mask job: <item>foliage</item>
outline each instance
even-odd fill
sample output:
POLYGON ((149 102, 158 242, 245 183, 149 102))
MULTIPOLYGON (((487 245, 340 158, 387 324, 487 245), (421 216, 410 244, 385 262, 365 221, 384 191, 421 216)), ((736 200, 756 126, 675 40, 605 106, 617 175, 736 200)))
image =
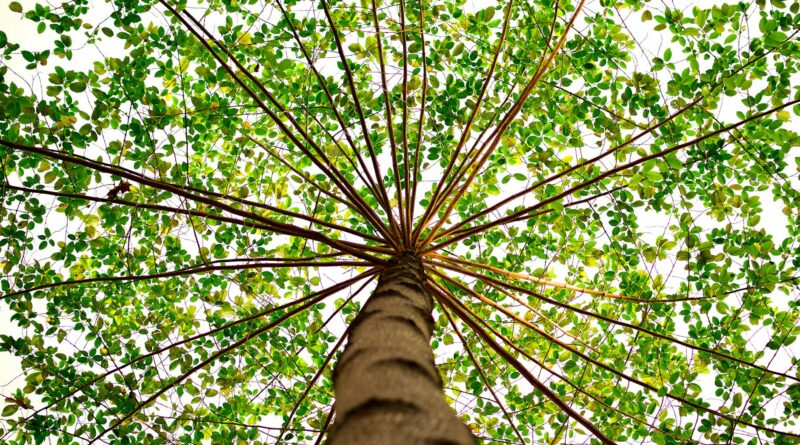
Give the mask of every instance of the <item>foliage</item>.
POLYGON ((525 2, 276 0, 114 1, 101 5, 75 0, 61 4, 10 2, 0 33, 0 157, 3 175, 0 235, 2 298, 16 327, 0 338, 0 348, 21 360, 25 380, 6 396, 0 440, 6 443, 92 443, 309 443, 320 440, 332 417, 331 368, 346 328, 371 290, 372 279, 394 252, 411 249, 424 257, 438 305, 433 345, 452 405, 485 443, 571 443, 603 440, 635 443, 797 443, 800 394, 798 363, 800 199, 798 193, 800 3, 781 0, 687 5, 632 0, 588 2, 534 0, 525 2), (38 32, 35 39, 21 39, 17 28, 38 32))

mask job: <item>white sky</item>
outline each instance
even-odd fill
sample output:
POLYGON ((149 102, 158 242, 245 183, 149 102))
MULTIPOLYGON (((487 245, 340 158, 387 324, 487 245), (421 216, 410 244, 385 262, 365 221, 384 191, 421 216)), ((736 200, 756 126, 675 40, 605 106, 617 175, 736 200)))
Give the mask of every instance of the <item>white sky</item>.
MULTIPOLYGON (((19 15, 8 10, 8 0, 0 0, 0 28, 14 40, 25 42, 25 49, 47 49, 52 39, 37 33, 34 24, 28 21, 21 21, 19 15)), ((764 209, 761 225, 778 240, 783 239, 786 235, 785 224, 775 221, 786 221, 786 217, 782 212, 782 204, 772 201, 770 192, 762 193, 764 209)), ((15 380, 21 372, 17 359, 9 354, 0 352, 0 395, 9 393, 20 384, 20 380, 15 380)), ((644 47, 644 53, 659 54, 670 44, 657 36, 646 34, 646 28, 637 29, 637 24, 640 13, 635 13, 626 20, 636 34, 640 38, 639 43, 644 47)), ((0 333, 7 334, 19 333, 17 329, 8 319, 10 315, 4 304, 0 304, 0 333)), ((72 69, 81 70, 81 66, 91 67, 92 57, 77 57, 72 62, 72 69)), ((788 355, 783 355, 781 359, 775 361, 772 365, 773 369, 784 370, 788 365, 788 355)), ((660 233, 666 222, 662 220, 646 221, 652 224, 652 232, 654 236, 660 233)), ((682 2, 687 7, 696 5, 704 7, 721 2, 710 0, 682 2)), ((734 108, 729 108, 718 117, 723 121, 730 122, 735 121, 734 108)), ((653 268, 668 270, 672 263, 656 264, 653 268)), ((472 5, 476 10, 484 6, 480 1, 471 1, 472 5)), ((797 177, 793 176, 792 182, 796 189, 800 189, 797 177)), ((20 0, 24 7, 35 2, 28 0, 20 0)), ((793 116, 795 128, 799 130, 797 117, 793 116)), ((329 276, 329 280, 336 280, 336 276, 329 276)), ((795 350, 795 355, 799 355, 800 351, 795 350)), ((800 151, 795 150, 796 155, 800 155, 800 151)))

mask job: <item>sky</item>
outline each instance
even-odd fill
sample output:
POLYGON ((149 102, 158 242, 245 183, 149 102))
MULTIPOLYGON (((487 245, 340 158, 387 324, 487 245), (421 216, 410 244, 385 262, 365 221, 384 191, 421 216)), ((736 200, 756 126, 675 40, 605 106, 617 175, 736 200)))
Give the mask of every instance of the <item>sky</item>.
MULTIPOLYGON (((8 0, 0 0, 0 28, 16 40, 25 42, 27 48, 46 49, 52 39, 37 33, 34 24, 21 21, 18 14, 11 12, 8 7, 8 0)), ((771 200, 768 191, 761 197, 765 207, 764 217, 761 224, 778 239, 782 239, 787 233, 784 224, 775 224, 774 221, 785 221, 781 205, 771 200)), ((20 367, 16 359, 9 354, 0 352, 0 394, 8 393, 19 384, 20 367)), ((631 16, 628 22, 636 35, 643 35, 639 42, 642 46, 645 53, 657 53, 670 43, 648 35, 637 28, 638 17, 631 16)), ((0 333, 16 333, 18 328, 8 320, 9 314, 5 305, 0 304, 0 333)), ((81 65, 91 66, 92 57, 81 57, 72 61, 73 69, 79 70, 81 65)), ((665 224, 665 221, 653 220, 652 224, 654 237, 665 224)), ((687 7, 697 5, 704 6, 717 3, 711 0, 686 2, 687 7)), ((727 111, 731 114, 719 116, 724 121, 733 121, 732 109, 727 111)), ((22 0, 23 7, 35 2, 29 0, 22 0)), ((776 362, 775 369, 782 369, 781 362, 776 362)), ((476 8, 480 6, 480 2, 471 2, 476 8)), ((96 2, 101 8, 105 2, 96 2)), ((656 267, 668 267, 664 264, 656 267)), ((337 277, 328 277, 333 281, 337 277)))

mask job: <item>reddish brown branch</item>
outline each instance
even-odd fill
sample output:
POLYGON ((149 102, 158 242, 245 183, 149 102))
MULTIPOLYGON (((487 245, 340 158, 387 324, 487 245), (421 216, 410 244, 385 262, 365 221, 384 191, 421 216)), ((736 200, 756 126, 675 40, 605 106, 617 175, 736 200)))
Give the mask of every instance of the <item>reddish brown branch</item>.
MULTIPOLYGON (((116 197, 103 198, 73 193, 66 193, 48 190, 35 189, 5 184, 4 187, 22 192, 41 194, 65 198, 84 200, 95 202, 125 205, 130 207, 161 211, 231 223, 247 227, 257 228, 265 230, 272 230, 269 226, 239 219, 192 210, 177 208, 156 204, 149 204, 123 200, 116 197)), ((297 213, 280 209, 267 205, 241 199, 214 192, 210 192, 190 187, 183 187, 184 189, 193 191, 262 208, 287 216, 298 218, 321 226, 355 235, 375 242, 384 243, 381 239, 343 226, 323 221, 297 213)))
MULTIPOLYGON (((391 211, 387 203, 383 201, 382 196, 366 165, 356 144, 349 132, 347 127, 336 105, 327 83, 319 71, 314 64, 312 59, 302 42, 295 26, 292 20, 281 1, 277 1, 278 6, 281 11, 291 30, 293 36, 310 68, 313 72, 323 90, 333 112, 342 129, 346 139, 351 147, 357 159, 358 163, 366 176, 365 182, 372 192, 377 201, 383 206, 386 212, 391 211)), ((358 169, 353 169, 358 173, 358 169)))
POLYGON ((250 332, 241 339, 224 348, 219 350, 207 358, 191 368, 165 385, 145 400, 138 404, 128 413, 114 422, 89 441, 90 444, 94 443, 110 431, 115 429, 125 422, 133 417, 137 413, 153 402, 166 392, 179 384, 199 370, 207 366, 218 359, 245 344, 252 339, 281 324, 286 320, 321 301, 321 297, 298 307, 289 311, 289 312, 263 327, 250 332))
POLYGON ((570 380, 563 375, 546 366, 544 362, 537 359, 523 349, 519 347, 511 340, 493 328, 484 320, 467 307, 465 304, 454 299, 454 295, 449 293, 452 299, 458 303, 462 309, 487 330, 500 339, 515 351, 535 364, 572 387, 576 392, 584 395, 600 405, 604 407, 636 422, 654 429, 664 434, 679 440, 695 443, 698 441, 682 438, 668 431, 662 430, 654 425, 625 412, 606 403, 597 396, 592 394, 570 380))
POLYGON ((410 197, 409 172, 410 169, 409 160, 408 128, 407 130, 408 118, 408 54, 406 38, 405 11, 405 0, 400 0, 399 7, 400 23, 401 29, 400 36, 402 48, 403 79, 402 82, 402 118, 401 122, 402 136, 404 175, 405 203, 406 201, 405 212, 401 210, 401 214, 405 215, 405 221, 403 225, 403 229, 404 242, 406 246, 411 246, 411 237, 412 223, 410 215, 409 204, 410 197))
POLYGON ((446 195, 450 189, 447 180, 452 170, 458 159, 460 153, 467 141, 479 109, 481 105, 497 65, 499 57, 506 39, 508 27, 510 22, 513 5, 513 0, 510 0, 507 6, 500 36, 487 74, 483 81, 481 89, 476 99, 476 102, 471 111, 464 129, 444 172, 441 179, 437 184, 431 199, 431 205, 427 208, 419 225, 415 228, 413 236, 414 243, 418 240, 421 230, 428 224, 440 205, 440 199, 443 185, 448 184, 446 195))
MULTIPOLYGON (((761 366, 716 350, 694 345, 678 339, 626 322, 614 319, 549 298, 543 295, 515 285, 475 272, 462 268, 456 272, 468 275, 488 283, 492 283, 505 288, 531 296, 549 304, 584 315, 599 320, 646 334, 650 336, 671 342, 696 351, 704 352, 717 357, 744 365, 798 382, 800 382, 800 379, 789 374, 771 370, 761 366)), ((442 267, 449 268, 449 265, 441 264, 442 267)))
MULTIPOLYGON (((414 215, 414 207, 416 203, 420 163, 420 151, 423 138, 424 120, 427 97, 427 91, 428 81, 425 42, 425 38, 424 5, 422 0, 419 1, 420 16, 420 27, 419 27, 421 43, 422 67, 422 74, 423 78, 422 83, 421 101, 417 132, 417 138, 414 156, 413 175, 413 185, 410 199, 408 203, 409 210, 408 210, 410 225, 409 227, 413 227, 414 215)), ((412 231, 411 244, 414 245, 416 241, 412 231)))
MULTIPOLYGON (((405 219, 403 202, 402 189, 397 158, 398 152, 395 140, 394 129, 392 115, 392 108, 386 75, 386 67, 383 52, 383 46, 377 8, 376 0, 371 0, 373 25, 374 25, 381 82, 381 88, 383 92, 385 111, 386 126, 389 140, 391 160, 391 166, 396 188, 396 195, 399 220, 400 221, 398 229, 404 244, 406 239, 404 223, 405 219)), ((402 132, 405 134, 405 127, 402 132)))
POLYGON ((451 263, 452 269, 457 270, 469 270, 458 266, 459 265, 472 267, 481 269, 511 278, 530 282, 544 286, 560 288, 586 294, 595 295, 617 300, 621 300, 644 304, 669 303, 706 299, 710 297, 689 297, 658 299, 645 299, 634 297, 603 291, 579 287, 565 283, 557 282, 521 273, 507 271, 499 268, 478 263, 449 256, 445 256, 434 253, 429 253, 431 257, 451 263))
POLYGON ((146 275, 131 275, 116 277, 98 277, 74 280, 45 284, 26 289, 13 292, 1 296, 0 300, 14 297, 19 295, 58 287, 108 282, 127 282, 140 281, 206 273, 218 271, 233 271, 253 269, 274 268, 324 267, 351 267, 368 266, 369 263, 358 261, 338 261, 322 262, 300 261, 288 261, 284 262, 257 262, 248 264, 236 265, 205 266, 146 275))
MULTIPOLYGON (((371 220, 379 232, 385 230, 379 218, 372 208, 366 203, 343 175, 333 165, 324 152, 296 121, 252 73, 248 70, 198 21, 187 11, 179 12, 164 0, 160 0, 161 4, 171 12, 201 43, 208 51, 229 74, 268 115, 279 128, 284 135, 305 155, 344 193, 361 209, 362 216, 371 220), (278 110, 285 115, 294 128, 317 153, 319 160, 297 137, 280 118, 275 112, 270 109, 258 96, 233 70, 212 47, 200 33, 201 32, 223 52, 257 87, 278 110), (184 14, 201 31, 199 32, 185 19, 184 14)), ((391 242, 390 236, 386 238, 391 242)))
MULTIPOLYGON (((479 233, 490 228, 505 224, 522 216, 560 200, 565 197, 599 182, 604 179, 617 173, 631 168, 651 160, 662 158, 671 153, 696 144, 730 130, 741 126, 754 120, 759 119, 787 107, 800 103, 800 99, 794 99, 777 107, 755 114, 734 124, 721 128, 689 141, 635 160, 617 167, 610 169, 592 178, 553 196, 509 215, 486 224, 473 227, 469 231, 427 248, 423 252, 435 251, 474 234, 479 233)), ((458 225, 462 226, 463 222, 458 225)))
MULTIPOLYGON (((649 134, 668 123, 689 110, 699 103, 704 97, 700 96, 677 111, 664 120, 650 127, 645 128, 644 131, 638 134, 627 141, 595 157, 571 167, 561 172, 551 176, 525 189, 506 198, 484 210, 473 215, 465 220, 460 222, 447 231, 451 232, 454 231, 485 215, 498 209, 508 203, 526 194, 560 178, 582 167, 592 164, 621 149, 633 143, 637 140, 649 134)), ((710 86, 711 91, 722 85, 724 80, 733 76, 739 73, 752 64, 772 53, 776 49, 772 49, 752 58, 735 70, 714 84, 710 86)), ((800 30, 797 30, 788 37, 783 42, 791 40, 800 30)), ((780 48, 779 44, 776 48, 780 48)), ((569 91, 561 89, 566 92, 569 91)))
POLYGON ((478 372, 484 385, 490 392, 494 400, 511 426, 521 444, 525 444, 525 441, 512 418, 504 405, 500 400, 488 378, 483 368, 478 362, 471 349, 468 343, 458 328, 455 322, 447 310, 442 307, 445 315, 453 329, 456 333, 460 340, 464 349, 467 353, 474 367, 478 372))
POLYGON ((492 338, 456 303, 456 299, 447 293, 446 290, 433 281, 428 280, 427 284, 442 306, 448 307, 480 337, 499 355, 521 373, 531 385, 543 394, 561 410, 586 428, 603 443, 612 445, 615 443, 596 428, 594 424, 582 416, 568 405, 529 371, 513 356, 492 338))
POLYGON ((363 259, 375 264, 382 264, 384 261, 359 249, 355 248, 351 245, 328 237, 317 232, 272 220, 250 212, 244 211, 203 196, 198 196, 179 186, 154 180, 137 173, 91 160, 77 155, 72 155, 35 146, 30 146, 4 140, 0 140, 0 145, 21 151, 39 154, 43 156, 84 166, 102 172, 118 176, 204 204, 214 207, 227 212, 255 220, 269 227, 272 232, 304 238, 320 242, 341 251, 363 259))
MULTIPOLYGON (((726 420, 729 422, 737 421, 742 424, 758 430, 769 432, 774 434, 790 436, 800 438, 800 434, 779 431, 769 427, 757 425, 751 422, 747 422, 735 419, 731 416, 706 407, 698 403, 677 395, 671 393, 667 391, 665 395, 670 398, 689 406, 697 410, 726 420)), ((567 345, 561 345, 567 350, 577 355, 586 361, 602 368, 626 380, 636 384, 655 393, 661 391, 654 386, 621 372, 610 366, 595 360, 583 353, 567 345)), ((451 300, 457 304, 462 306, 463 310, 469 310, 463 303, 451 296, 451 300)), ((473 315, 476 319, 480 319, 474 313, 473 315)), ((512 347, 516 348, 512 343, 512 347)))
MULTIPOLYGON (((585 0, 580 0, 562 35, 547 58, 542 57, 538 69, 520 96, 501 122, 481 151, 480 158, 476 158, 473 168, 463 184, 459 185, 453 197, 436 224, 424 240, 419 244, 423 248, 435 239, 437 233, 441 228, 456 205, 467 190, 481 168, 491 155, 499 144, 506 130, 519 113, 527 99, 552 62, 555 56, 565 42, 568 34, 584 5, 585 0)), ((460 184, 460 178, 454 178, 454 184, 460 184)), ((432 209, 433 214, 439 209, 432 209)), ((444 199, 440 202, 444 204, 444 199)))
POLYGON ((308 295, 299 299, 282 305, 267 309, 202 333, 181 340, 142 355, 126 363, 113 368, 83 384, 68 394, 57 399, 46 406, 37 410, 25 420, 29 420, 32 416, 49 409, 66 399, 107 377, 147 358, 155 356, 176 347, 214 334, 247 322, 255 320, 304 302, 311 301, 315 304, 320 299, 324 298, 351 286, 362 279, 371 277, 378 273, 381 269, 373 268, 351 279, 345 280, 335 285, 308 295))
POLYGON ((289 414, 285 421, 280 433, 277 438, 276 443, 281 443, 282 436, 287 431, 290 424, 301 404, 306 398, 315 384, 322 374, 346 338, 347 336, 347 328, 329 352, 313 377, 306 384, 306 388, 298 399, 293 404, 289 414))
MULTIPOLYGON (((329 6, 326 0, 321 1, 325 15, 333 36, 334 41, 347 79, 350 91, 360 122, 364 139, 370 154, 377 183, 387 207, 390 201, 383 183, 381 172, 377 162, 377 155, 371 140, 370 134, 361 104, 358 98, 357 90, 351 69, 342 45, 338 30, 331 15, 329 6)), ((398 227, 390 207, 386 211, 391 226, 396 229, 398 227)), ((400 234, 397 231, 395 235, 400 234)))

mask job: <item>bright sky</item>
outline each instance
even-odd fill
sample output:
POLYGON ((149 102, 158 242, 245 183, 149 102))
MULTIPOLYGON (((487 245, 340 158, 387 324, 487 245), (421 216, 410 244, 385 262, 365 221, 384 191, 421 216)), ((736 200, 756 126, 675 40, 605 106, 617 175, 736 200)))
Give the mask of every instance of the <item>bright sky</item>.
MULTIPOLYGON (((27 49, 46 49, 52 39, 44 37, 36 32, 35 25, 27 21, 21 21, 19 15, 10 11, 7 6, 9 0, 1 0, 0 5, 0 28, 15 40, 25 42, 27 49)), ((761 224, 778 239, 782 239, 786 234, 785 224, 776 222, 783 222, 787 218, 782 212, 782 205, 773 201, 768 191, 762 197, 765 209, 761 224)), ((19 362, 9 354, 0 352, 0 393, 4 394, 10 392, 20 383, 14 380, 20 373, 19 362)), ((639 15, 635 14, 626 19, 635 34, 641 37, 639 41, 644 54, 659 54, 669 42, 662 41, 657 37, 650 36, 637 25, 639 15)), ((9 313, 4 304, 0 304, 0 333, 7 334, 19 333, 17 329, 9 320, 9 313)), ((92 57, 82 57, 72 60, 72 69, 79 70, 81 65, 91 66, 92 57)), ((652 225, 652 232, 654 236, 659 233, 666 223, 662 220, 646 221, 652 225)), ((710 0, 686 2, 687 7, 696 5, 704 7, 721 2, 710 0)), ((774 369, 785 369, 788 364, 788 355, 773 363, 774 369)), ((729 122, 735 120, 734 109, 728 109, 726 113, 719 116, 721 120, 729 122)), ((655 265, 655 268, 668 269, 669 263, 655 265)), ((795 175, 793 179, 796 189, 800 189, 800 185, 795 175)), ((35 2, 31 0, 22 0, 23 7, 35 2)), ((479 2, 471 2, 476 9, 483 5, 479 2)), ((106 6, 105 2, 98 2, 98 7, 106 6)), ((334 280, 338 277, 332 276, 329 280, 334 280)))

